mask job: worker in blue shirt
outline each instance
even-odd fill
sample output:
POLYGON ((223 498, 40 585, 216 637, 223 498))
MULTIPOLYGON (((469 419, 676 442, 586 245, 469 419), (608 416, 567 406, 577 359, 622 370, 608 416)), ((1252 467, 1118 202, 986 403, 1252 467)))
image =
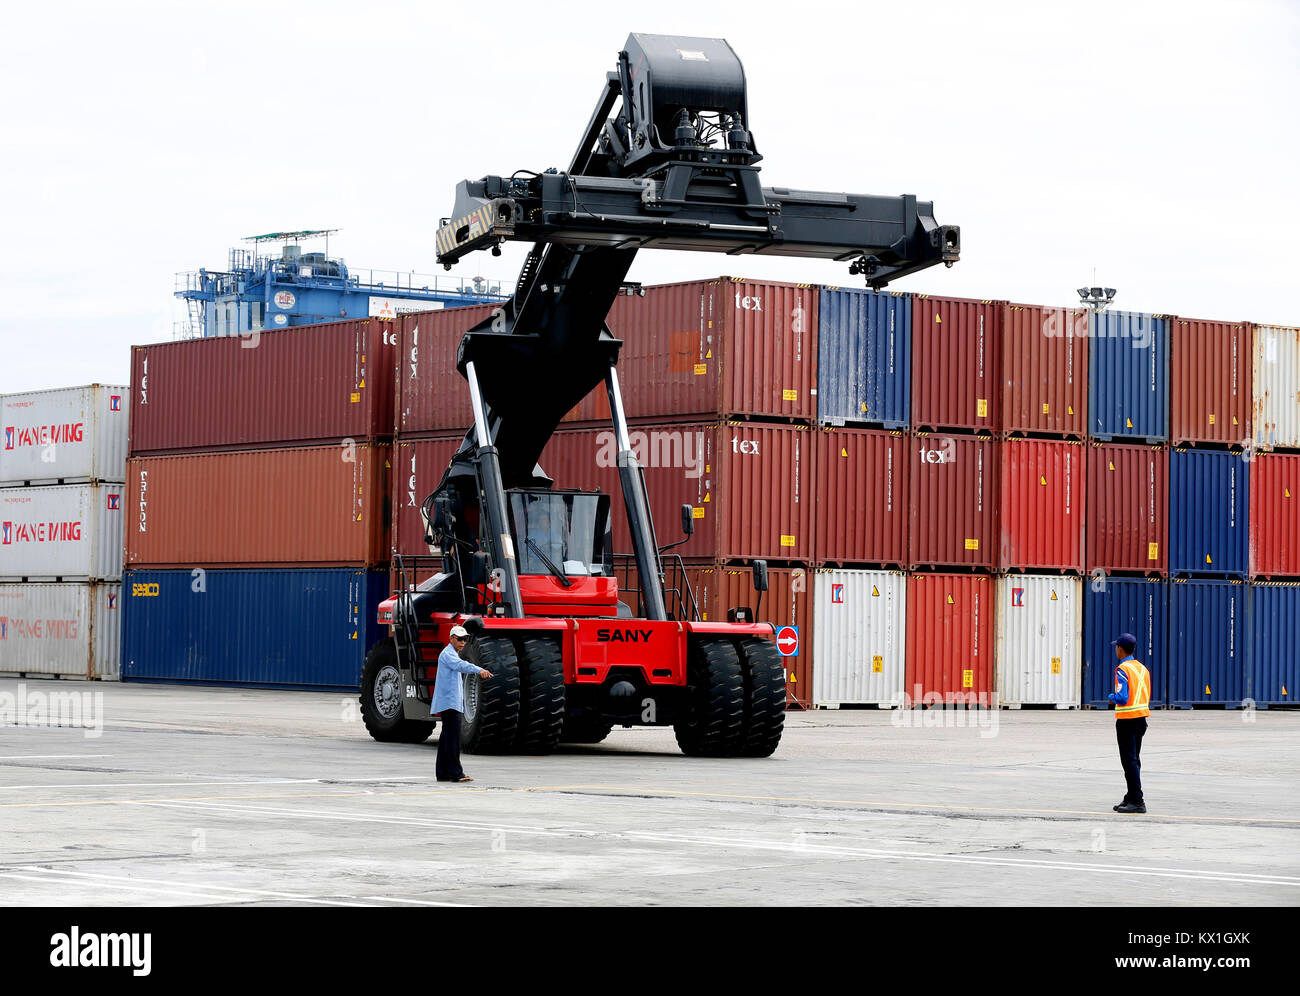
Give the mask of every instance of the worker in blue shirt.
POLYGON ((461 728, 464 706, 461 674, 475 674, 483 681, 492 677, 490 672, 462 659, 461 653, 468 639, 468 632, 463 626, 457 625, 450 630, 449 642, 439 655, 430 714, 440 715, 441 723, 436 764, 437 781, 468 782, 474 780, 464 773, 460 763, 461 728))

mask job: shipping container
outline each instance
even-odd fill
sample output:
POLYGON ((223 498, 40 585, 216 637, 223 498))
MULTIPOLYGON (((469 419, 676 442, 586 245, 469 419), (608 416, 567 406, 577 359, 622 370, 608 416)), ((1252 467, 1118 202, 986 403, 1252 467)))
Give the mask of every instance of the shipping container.
POLYGON ((890 428, 905 428, 909 425, 911 364, 912 304, 911 294, 825 286, 820 292, 817 397, 817 418, 823 424, 842 425, 857 422, 870 423, 890 428))
POLYGON ((1001 464, 999 478, 999 566, 1004 570, 1053 570, 1082 572, 1084 557, 1084 534, 1085 448, 1079 441, 1008 438, 1000 444, 1001 464))
POLYGON ((1061 709, 1080 705, 1082 646, 1082 580, 1057 576, 1018 575, 1000 577, 997 582, 996 645, 996 664, 1000 705, 1051 705, 1061 709))
MULTIPOLYGON (((681 536, 681 505, 693 507, 695 532, 691 540, 672 552, 686 558, 724 561, 762 558, 774 561, 809 562, 813 557, 813 510, 810 498, 815 444, 812 431, 805 427, 747 422, 708 423, 690 422, 635 427, 630 434, 634 450, 645 471, 646 487, 659 544, 675 543, 681 536)), ((616 461, 617 453, 611 429, 582 428, 562 430, 551 437, 539 464, 559 488, 599 489, 610 495, 614 551, 629 554, 632 549, 616 461)))
POLYGON ((983 574, 916 574, 909 575, 906 602, 907 624, 907 670, 905 682, 906 701, 912 705, 953 704, 994 706, 994 626, 993 579, 983 574))
POLYGON ((0 396, 0 485, 70 483, 120 483, 124 480, 129 413, 128 389, 123 386, 93 385, 0 396))
POLYGON ((1252 416, 1256 445, 1263 448, 1300 448, 1300 328, 1256 325, 1253 332, 1252 416))
POLYGON ((855 429, 827 428, 816 433, 815 477, 812 497, 816 534, 815 547, 817 560, 837 564, 867 564, 902 567, 907 563, 909 440, 903 433, 855 429))
POLYGON ((1249 534, 1247 516, 1249 500, 1249 463, 1238 453, 1177 448, 1171 453, 1169 474, 1170 508, 1169 558, 1171 575, 1186 576, 1207 574, 1244 577, 1249 569, 1249 534))
POLYGON ((1003 309, 1001 302, 935 297, 917 294, 912 299, 912 333, 911 422, 916 429, 946 429, 955 428, 992 431, 999 428, 998 411, 1000 391, 998 359, 1003 309))
POLYGON ((423 502, 439 484, 454 454, 465 437, 461 432, 452 435, 415 439, 399 438, 394 445, 392 493, 393 497, 393 521, 391 530, 393 553, 408 556, 428 556, 429 550, 424 541, 423 502))
POLYGON ((390 560, 390 446, 354 445, 143 457, 129 460, 125 503, 131 521, 126 531, 126 560, 131 567, 182 565, 240 566, 315 565, 367 565, 390 560))
POLYGON ((1107 311, 1093 317, 1089 361, 1089 420, 1091 436, 1099 439, 1132 438, 1155 442, 1167 440, 1169 432, 1169 324, 1167 316, 1117 311, 1107 311))
POLYGON ((918 433, 911 438, 909 493, 910 511, 908 533, 909 561, 913 568, 940 566, 994 567, 998 556, 997 511, 997 442, 990 437, 947 436, 918 433))
POLYGON ((1173 443, 1200 442, 1246 445, 1251 441, 1251 363, 1252 333, 1249 323, 1204 321, 1180 318, 1170 318, 1171 384, 1170 436, 1173 443))
POLYGON ((1247 693, 1253 702, 1261 706, 1293 704, 1300 699, 1300 623, 1300 582, 1259 582, 1249 586, 1247 657, 1249 681, 1247 693))
POLYGON ((86 484, 0 489, 0 581, 85 581, 120 580, 122 566, 124 485, 118 484, 86 484))
POLYGON ((1089 572, 1131 571, 1163 576, 1168 567, 1168 451, 1166 447, 1094 443, 1089 448, 1087 487, 1086 565, 1089 572))
POLYGON ((377 624, 377 606, 389 593, 388 570, 342 569, 312 570, 129 570, 124 579, 122 680, 347 690, 357 689, 366 652, 386 633, 377 624))
POLYGON ((394 322, 398 344, 398 357, 395 386, 396 404, 396 430, 399 435, 440 432, 455 429, 464 432, 474 422, 467 383, 456 369, 458 348, 464 335, 470 328, 491 317, 500 305, 477 305, 403 315, 394 322))
POLYGON ((1085 438, 1088 427, 1086 408, 1088 389, 1088 314, 1083 310, 1024 304, 1004 304, 1002 308, 1001 383, 1000 421, 1004 432, 1085 438))
POLYGON ((1258 455, 1251 463, 1250 480, 1250 571, 1252 576, 1270 578, 1300 577, 1300 454, 1265 453, 1258 455))
POLYGON ((197 339, 132 347, 131 455, 297 445, 353 440, 360 442, 393 436, 393 371, 397 358, 394 325, 374 318, 255 333, 246 336, 197 339))
POLYGON ((27 676, 52 676, 87 679, 117 679, 119 669, 121 587, 120 583, 0 584, 0 673, 27 676))
POLYGON ((896 706, 902 704, 906 666, 906 614, 907 580, 902 572, 823 569, 816 572, 814 592, 813 706, 837 708, 849 704, 896 706))
POLYGON ((1167 701, 1170 706, 1189 706, 1205 704, 1239 706, 1245 696, 1246 678, 1245 647, 1246 585, 1238 580, 1193 580, 1177 579, 1170 584, 1170 629, 1167 687, 1167 701))
POLYGON ((1086 580, 1084 587, 1083 704, 1105 709, 1109 706, 1108 695, 1114 691, 1114 671, 1118 662, 1112 642, 1122 633, 1129 633, 1137 638, 1136 656, 1151 672, 1151 705, 1157 706, 1165 704, 1166 662, 1169 658, 1168 606, 1168 585, 1165 581, 1145 578, 1097 578, 1086 580))

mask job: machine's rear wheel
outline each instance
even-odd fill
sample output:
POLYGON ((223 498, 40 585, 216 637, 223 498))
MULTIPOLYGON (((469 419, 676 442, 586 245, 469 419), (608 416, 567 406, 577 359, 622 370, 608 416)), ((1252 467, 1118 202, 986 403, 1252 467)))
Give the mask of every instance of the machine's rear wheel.
POLYGON ((514 746, 519 728, 520 672, 516 651, 512 641, 504 637, 475 637, 470 640, 461 656, 493 674, 493 678, 484 680, 473 674, 463 676, 465 705, 462 726, 462 749, 469 754, 508 753, 514 746))
POLYGON ((729 640, 718 638, 700 638, 692 641, 688 673, 689 693, 685 713, 674 726, 677 741, 681 750, 689 756, 719 757, 737 754, 742 746, 744 730, 744 687, 741 664, 735 645, 729 640))
POLYGON ((405 718, 403 714, 403 683, 394 642, 389 638, 374 645, 366 658, 360 681, 360 704, 363 721, 372 738, 381 742, 408 743, 421 743, 428 738, 434 727, 433 722, 422 722, 405 718))
POLYGON ((744 693, 744 718, 741 754, 750 757, 766 757, 771 755, 779 744, 783 730, 786 701, 786 679, 782 659, 776 646, 771 641, 755 638, 741 638, 736 642, 743 669, 744 693))
POLYGON ((518 647, 521 684, 517 748, 520 753, 545 754, 553 750, 560 740, 565 718, 565 692, 562 654, 558 642, 548 637, 532 637, 521 640, 518 647))

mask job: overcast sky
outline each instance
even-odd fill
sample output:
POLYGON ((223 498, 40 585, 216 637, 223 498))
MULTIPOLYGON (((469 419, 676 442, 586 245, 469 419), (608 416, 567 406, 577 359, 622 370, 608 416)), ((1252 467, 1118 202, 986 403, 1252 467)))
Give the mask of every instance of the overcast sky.
MULTIPOLYGON (((1300 230, 1300 6, 1295 3, 834 3, 750 4, 663 0, 658 4, 453 2, 402 5, 373 2, 26 4, 10 9, 0 45, 3 241, 0 245, 0 392, 129 379, 129 345, 172 337, 175 272, 225 266, 227 250, 245 236, 281 229, 341 227, 330 248, 352 265, 433 273, 435 220, 451 211, 456 183, 463 178, 566 165, 628 31, 726 36, 746 65, 752 129, 767 185, 916 196, 934 202, 937 221, 962 226, 963 260, 899 281, 894 289, 1066 305, 1091 278, 1118 288, 1117 308, 1300 325, 1295 237, 1300 230)), ((643 251, 630 277, 648 282, 730 274, 851 285, 861 282, 836 263, 643 251)), ((513 246, 499 260, 483 254, 460 263, 452 274, 514 279, 523 250, 513 246)))

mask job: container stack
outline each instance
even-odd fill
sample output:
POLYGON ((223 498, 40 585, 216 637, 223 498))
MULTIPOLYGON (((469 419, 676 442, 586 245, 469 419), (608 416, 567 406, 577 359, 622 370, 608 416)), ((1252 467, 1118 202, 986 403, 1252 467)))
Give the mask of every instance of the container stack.
POLYGON ((396 350, 392 324, 373 319, 332 323, 238 338, 195 340, 136 347, 132 356, 132 400, 126 494, 123 678, 133 680, 244 684, 269 687, 356 688, 366 651, 379 637, 375 610, 388 591, 393 374, 396 350))
POLYGON ((127 446, 128 392, 124 386, 90 386, 0 396, 0 648, 0 674, 108 680, 118 678, 122 560, 123 488, 127 446))

